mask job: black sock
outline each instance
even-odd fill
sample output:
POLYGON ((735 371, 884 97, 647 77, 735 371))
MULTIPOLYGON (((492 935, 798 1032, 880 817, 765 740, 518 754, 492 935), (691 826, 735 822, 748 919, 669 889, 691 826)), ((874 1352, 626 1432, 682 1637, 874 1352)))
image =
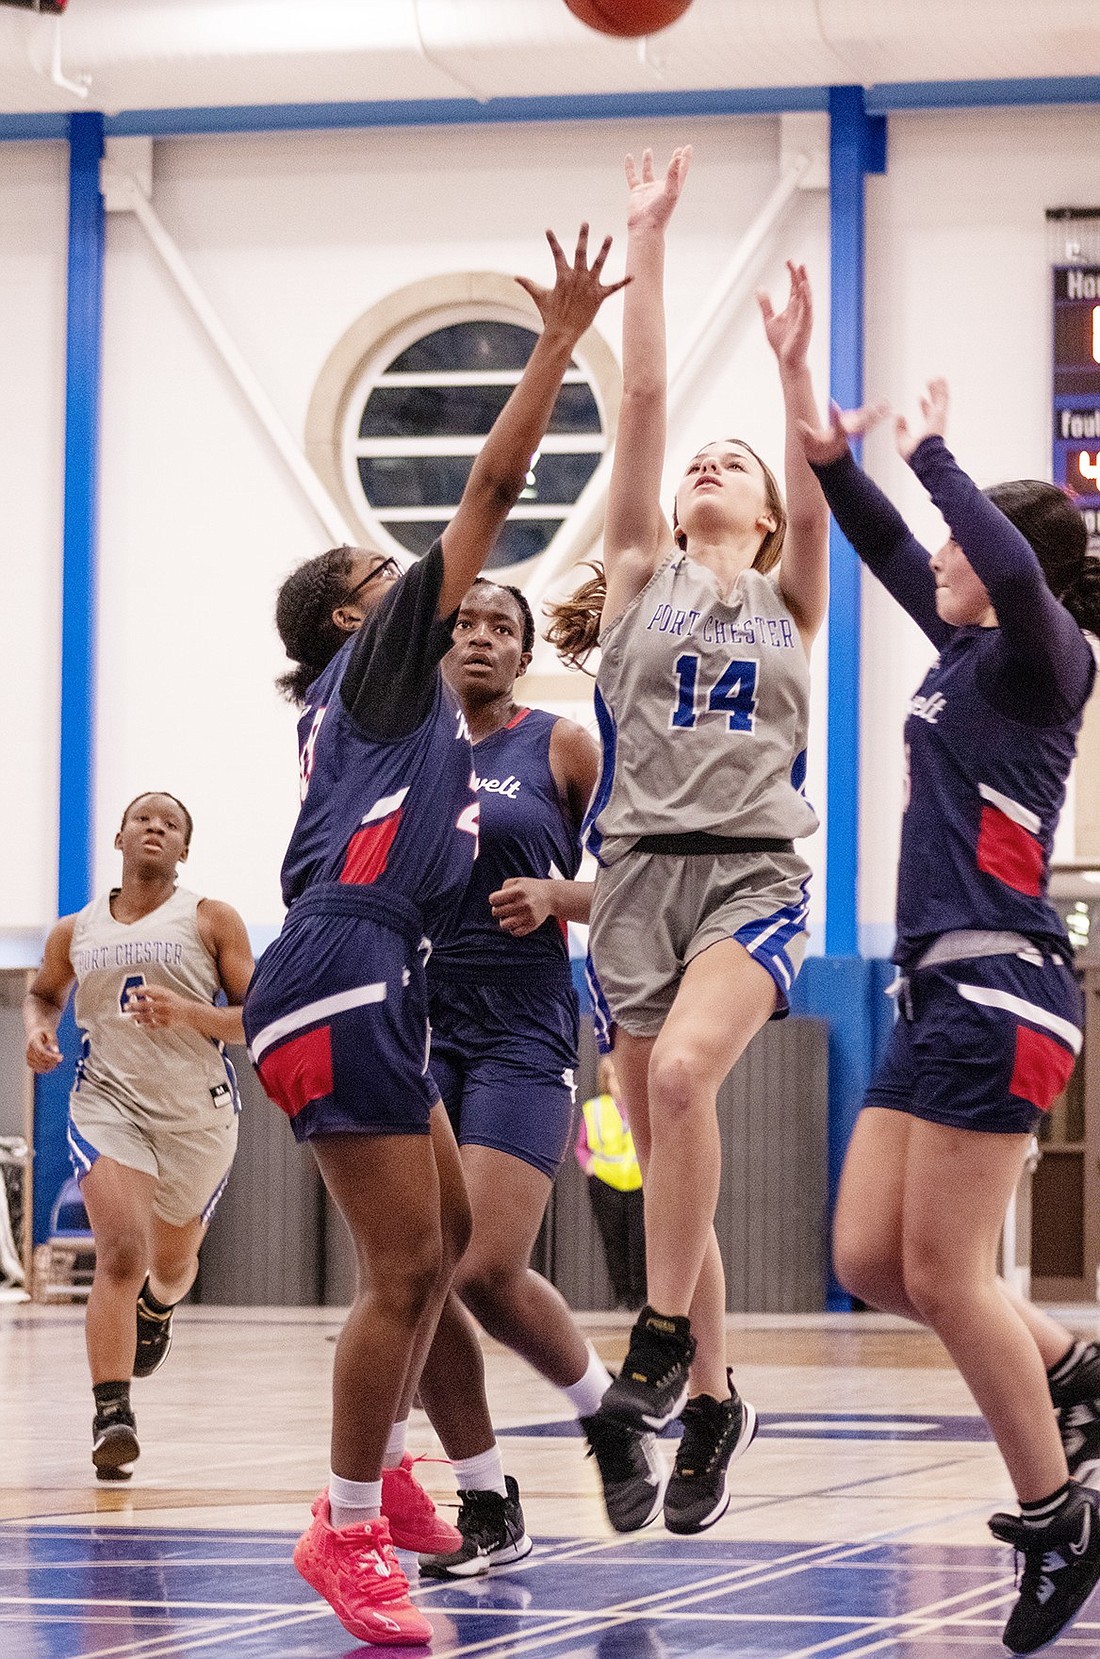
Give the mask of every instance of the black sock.
POLYGON ((683 1341, 690 1339, 691 1333, 690 1319, 686 1316, 663 1315, 647 1303, 638 1316, 637 1325, 662 1337, 683 1341))
POLYGON ((1027 1526, 1038 1528, 1044 1527, 1053 1521, 1071 1494, 1071 1484, 1068 1480, 1047 1497, 1026 1503, 1020 1502, 1021 1518, 1027 1526))
POLYGON ((97 1416, 113 1416, 120 1409, 130 1410, 130 1380, 104 1382, 93 1386, 93 1392, 97 1416))
POLYGON ((173 1311, 175 1303, 165 1304, 158 1300, 151 1291, 149 1278, 147 1277, 138 1298, 149 1313, 158 1316, 165 1317, 173 1311))

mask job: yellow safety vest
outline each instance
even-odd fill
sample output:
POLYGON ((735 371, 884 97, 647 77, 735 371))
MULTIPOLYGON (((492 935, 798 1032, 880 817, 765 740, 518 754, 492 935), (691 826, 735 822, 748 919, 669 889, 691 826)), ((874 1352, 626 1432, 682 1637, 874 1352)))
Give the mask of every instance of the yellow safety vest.
POLYGON ((623 1119, 613 1098, 606 1093, 584 1101, 582 1109, 592 1164, 588 1172, 618 1191, 636 1191, 642 1184, 642 1177, 630 1130, 623 1119))

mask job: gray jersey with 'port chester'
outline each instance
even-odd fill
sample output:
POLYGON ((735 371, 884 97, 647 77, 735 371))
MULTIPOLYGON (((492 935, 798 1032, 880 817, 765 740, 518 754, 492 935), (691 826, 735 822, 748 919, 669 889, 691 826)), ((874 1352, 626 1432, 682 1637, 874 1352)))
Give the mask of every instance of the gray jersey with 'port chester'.
POLYGON ((198 895, 178 888, 166 902, 137 922, 121 924, 111 914, 110 895, 100 896, 76 915, 69 957, 78 982, 73 1013, 84 1035, 73 1096, 95 1096, 152 1128, 178 1130, 216 1126, 239 1107, 234 1074, 220 1043, 191 1029, 143 1027, 123 1009, 131 991, 143 985, 160 985, 203 1004, 212 1004, 221 988, 217 966, 200 937, 197 920, 198 895))
POLYGON ((808 661, 798 629, 773 579, 751 569, 743 572, 724 601, 712 570, 678 553, 658 568, 642 592, 604 632, 595 696, 603 750, 602 771, 586 825, 589 847, 602 864, 613 864, 640 836, 697 832, 732 837, 800 838, 813 833, 819 822, 801 790, 805 779, 809 692, 808 661))

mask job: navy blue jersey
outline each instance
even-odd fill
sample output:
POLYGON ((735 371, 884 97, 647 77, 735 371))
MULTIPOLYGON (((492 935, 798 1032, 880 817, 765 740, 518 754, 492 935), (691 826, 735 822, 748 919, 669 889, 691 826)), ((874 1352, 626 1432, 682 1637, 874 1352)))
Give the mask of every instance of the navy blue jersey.
POLYGON ((443 933, 434 938, 428 975, 463 973, 475 978, 489 972, 543 964, 566 965, 568 958, 567 925, 551 917, 532 933, 518 939, 504 932, 492 915, 488 897, 511 876, 574 878, 580 862, 579 834, 560 795, 549 762, 550 737, 558 717, 539 709, 520 709, 508 725, 477 743, 473 749, 475 786, 480 802, 480 833, 478 857, 460 906, 443 933))
POLYGON ((453 618, 440 621, 436 613, 443 577, 443 555, 438 543, 390 591, 313 684, 299 725, 302 807, 282 867, 282 895, 289 906, 305 889, 328 883, 367 886, 412 902, 420 911, 428 937, 442 924, 468 881, 477 845, 478 800, 474 794, 468 728, 456 699, 444 682, 438 664, 450 648, 453 618))
POLYGON ((831 509, 859 554, 934 643, 940 654, 909 706, 905 729, 909 776, 899 868, 895 961, 910 967, 936 935, 961 929, 1022 933, 1070 954, 1065 928, 1047 896, 1050 856, 1083 712, 1096 673, 1092 653, 1078 625, 1050 591, 1032 547, 959 468, 939 437, 930 436, 916 448, 909 462, 943 514, 956 541, 989 593, 999 625, 952 627, 938 616, 929 559, 892 507, 849 456, 818 471, 831 509))

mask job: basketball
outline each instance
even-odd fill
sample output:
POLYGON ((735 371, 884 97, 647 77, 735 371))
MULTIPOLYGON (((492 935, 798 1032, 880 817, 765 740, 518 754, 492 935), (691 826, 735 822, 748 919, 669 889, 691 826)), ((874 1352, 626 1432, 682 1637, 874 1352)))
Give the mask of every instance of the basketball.
POLYGON ((669 26, 687 11, 692 0, 564 0, 569 10, 580 20, 595 30, 610 35, 624 37, 640 37, 655 33, 669 26))

